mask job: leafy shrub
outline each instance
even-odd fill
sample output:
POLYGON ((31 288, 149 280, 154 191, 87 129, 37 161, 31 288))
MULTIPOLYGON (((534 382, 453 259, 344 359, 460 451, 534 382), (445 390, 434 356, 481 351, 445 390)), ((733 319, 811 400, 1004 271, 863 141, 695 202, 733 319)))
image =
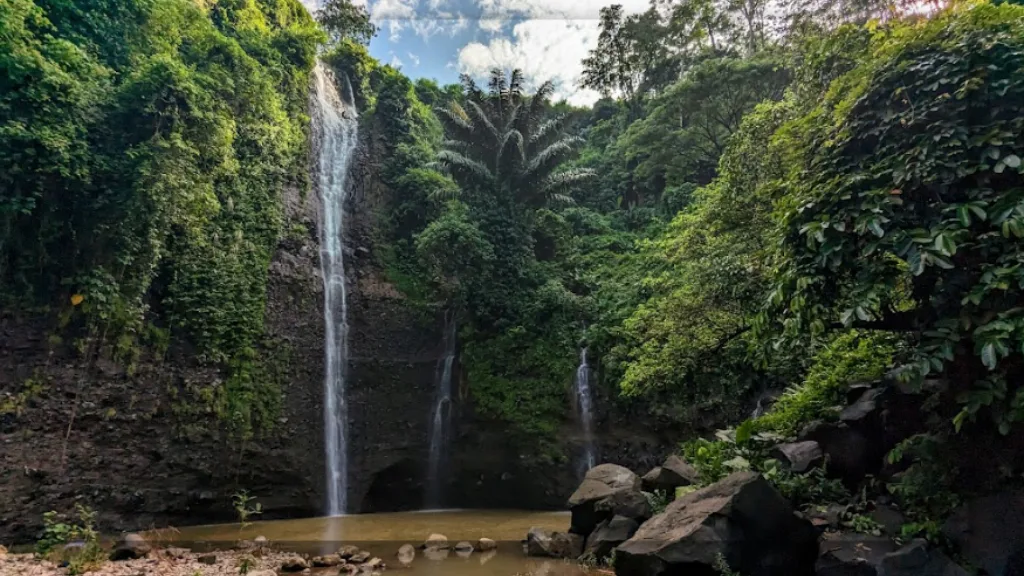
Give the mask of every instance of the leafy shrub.
POLYGON ((56 511, 46 512, 43 517, 44 529, 35 547, 36 554, 58 561, 68 561, 68 574, 73 575, 81 574, 96 568, 106 560, 106 554, 100 545, 98 532, 94 528, 96 513, 80 503, 75 506, 76 521, 61 522, 56 511), (75 547, 64 548, 66 544, 77 543, 75 547))

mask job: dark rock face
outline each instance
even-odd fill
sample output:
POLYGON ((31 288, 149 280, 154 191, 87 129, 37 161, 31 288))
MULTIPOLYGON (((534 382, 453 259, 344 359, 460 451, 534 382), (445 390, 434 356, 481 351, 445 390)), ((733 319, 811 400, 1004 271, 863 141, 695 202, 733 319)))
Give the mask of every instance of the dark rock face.
POLYGON ((603 464, 590 469, 586 474, 584 480, 568 500, 568 506, 572 512, 570 532, 584 536, 589 535, 602 520, 612 517, 617 509, 625 509, 637 500, 637 496, 647 502, 641 491, 641 480, 637 475, 627 468, 613 464, 603 464), (600 502, 602 510, 597 510, 600 502))
POLYGON ((968 572, 954 563, 938 550, 929 550, 925 541, 919 539, 895 552, 886 555, 882 561, 882 571, 885 576, 969 576, 968 572))
POLYGON ((651 492, 662 490, 667 491, 673 496, 677 487, 692 485, 699 481, 699 474, 693 467, 682 458, 676 455, 670 455, 662 465, 654 468, 642 478, 643 490, 651 492))
POLYGON ((633 537, 616 549, 616 576, 668 576, 678 574, 710 576, 718 573, 715 567, 718 555, 722 555, 733 570, 748 576, 808 576, 813 573, 817 552, 816 534, 809 522, 797 517, 787 501, 758 474, 751 472, 738 472, 712 485, 682 497, 671 504, 665 511, 644 523, 633 537))
POLYGON ((584 553, 592 556, 596 559, 601 559, 610 556, 613 549, 633 536, 639 527, 638 523, 633 519, 622 516, 616 516, 608 520, 602 521, 587 538, 584 553))
POLYGON ((1024 575, 1024 491, 1009 491, 972 500, 956 511, 943 527, 943 534, 957 546, 966 559, 992 576, 1024 575))

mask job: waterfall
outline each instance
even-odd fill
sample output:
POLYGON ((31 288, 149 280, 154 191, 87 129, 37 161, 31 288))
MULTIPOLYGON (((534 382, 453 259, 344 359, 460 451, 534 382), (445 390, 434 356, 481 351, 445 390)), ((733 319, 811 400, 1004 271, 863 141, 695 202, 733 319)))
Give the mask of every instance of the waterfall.
POLYGON ((427 480, 427 488, 425 505, 427 509, 436 509, 441 507, 441 490, 443 467, 447 454, 447 447, 451 424, 451 390, 453 365, 456 353, 456 324, 454 319, 447 319, 444 340, 445 355, 439 360, 435 378, 437 388, 432 413, 427 480))
POLYGON ((596 465, 596 449, 594 443, 592 428, 592 397, 589 379, 590 371, 587 359, 587 347, 581 348, 580 363, 576 372, 574 384, 575 392, 575 406, 584 437, 585 444, 583 457, 580 463, 583 473, 596 465))
POLYGON ((348 419, 345 392, 345 381, 348 356, 347 300, 344 262, 346 181, 351 160, 357 144, 358 121, 354 103, 346 103, 339 94, 335 76, 319 61, 314 68, 314 88, 312 106, 312 126, 314 149, 317 160, 315 180, 321 201, 320 222, 320 259, 324 290, 325 357, 324 403, 327 514, 333 516, 347 512, 347 451, 348 419))

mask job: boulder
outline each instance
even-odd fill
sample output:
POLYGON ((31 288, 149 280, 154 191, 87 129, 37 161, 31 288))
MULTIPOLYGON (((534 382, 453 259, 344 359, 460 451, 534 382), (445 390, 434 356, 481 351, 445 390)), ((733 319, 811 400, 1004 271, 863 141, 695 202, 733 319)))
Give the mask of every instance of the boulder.
POLYGON ((867 515, 873 520, 882 526, 884 533, 892 537, 900 536, 902 531, 902 527, 905 522, 905 518, 902 514, 891 507, 886 505, 879 504, 867 515))
POLYGON ((130 533, 123 536, 116 544, 110 556, 111 560, 118 561, 142 558, 150 552, 151 547, 142 535, 130 533))
POLYGON ((841 422, 828 424, 814 423, 806 428, 798 441, 802 442, 811 441, 817 442, 827 461, 826 470, 830 476, 841 479, 849 487, 858 485, 866 475, 878 472, 884 462, 885 448, 882 438, 872 430, 865 430, 841 422))
POLYGON ((198 562, 205 565, 212 565, 216 564, 218 560, 216 554, 206 554, 198 556, 197 561, 198 562))
POLYGON ((858 399, 843 409, 840 413, 839 417, 840 421, 849 423, 860 422, 874 415, 878 409, 879 399, 883 391, 880 389, 870 388, 863 391, 860 395, 858 399))
POLYGON ((477 549, 484 552, 497 549, 497 544, 494 540, 487 538, 480 538, 477 543, 477 549))
POLYGON ((896 551, 892 541, 887 538, 869 536, 861 534, 842 533, 824 540, 820 543, 820 554, 815 566, 815 576, 880 576, 881 563, 886 554, 896 551))
POLYGON ((434 549, 441 550, 449 548, 448 538, 443 535, 434 533, 427 538, 422 547, 425 549, 434 549))
POLYGON ((615 516, 622 516, 642 522, 651 517, 652 509, 648 499, 642 492, 637 491, 633 492, 619 492, 596 502, 594 506, 595 512, 602 518, 609 519, 615 516))
POLYGON ((777 444, 773 449, 770 455, 796 474, 806 472, 817 466, 823 461, 824 455, 818 443, 812 440, 807 441, 777 444))
POLYGON ((570 532, 586 536, 592 532, 599 522, 611 516, 608 511, 600 512, 596 510, 596 503, 622 493, 637 493, 641 495, 641 479, 627 468, 613 464, 602 464, 588 470, 583 481, 569 499, 568 506, 571 511, 571 521, 570 532))
POLYGON ((378 557, 373 557, 361 564, 360 569, 365 570, 383 570, 386 566, 382 559, 378 557))
POLYGON ((309 568, 309 564, 306 559, 298 555, 292 555, 283 559, 280 569, 281 572, 301 572, 309 568))
POLYGON ((639 527, 638 522, 633 519, 622 516, 615 516, 611 519, 603 521, 587 538, 584 553, 596 559, 601 559, 610 556, 613 549, 633 536, 639 527))
POLYGON ((409 544, 404 544, 399 549, 396 556, 400 564, 405 565, 411 564, 415 558, 416 554, 415 548, 409 544))
POLYGON ((426 548, 423 552, 424 557, 430 560, 437 561, 446 559, 449 555, 450 551, 448 548, 441 549, 435 548, 426 548))
POLYGON ((183 558, 192 552, 188 548, 174 547, 167 547, 163 552, 167 557, 175 559, 179 559, 183 558))
POLYGON ((355 564, 361 564, 367 562, 371 557, 370 552, 366 551, 360 551, 349 558, 348 562, 355 564))
POLYGON ((881 563, 882 571, 885 576, 969 576, 968 572, 954 563, 938 550, 929 550, 926 541, 918 538, 906 546, 895 552, 885 555, 881 563))
POLYGON ((689 576, 717 575, 716 566, 719 556, 723 556, 732 569, 746 576, 809 576, 813 571, 818 550, 816 532, 809 522, 797 516, 786 499, 756 472, 737 472, 714 484, 683 496, 669 505, 666 510, 644 523, 632 537, 616 549, 616 576, 664 576, 685 573, 689 576))
POLYGON ((460 541, 455 545, 454 549, 457 553, 460 552, 467 552, 472 553, 474 550, 474 546, 470 542, 466 541, 460 541))
POLYGON ((1024 491, 1008 491, 970 500, 956 511, 943 526, 943 534, 956 545, 965 559, 991 576, 1024 575, 1024 491))
POLYGON ((341 558, 346 560, 359 553, 360 549, 354 545, 342 545, 337 552, 337 553, 341 558))
POLYGON ((326 555, 313 557, 311 561, 313 567, 332 567, 341 565, 345 561, 337 554, 330 554, 326 555))
POLYGON ((535 527, 530 529, 527 536, 526 549, 528 556, 570 559, 577 559, 582 553, 583 539, 579 534, 554 532, 535 527))
POLYGON ((260 535, 253 539, 253 544, 259 547, 266 547, 269 543, 268 539, 264 536, 260 535))
POLYGON ((699 474, 692 466, 679 456, 671 454, 662 465, 654 468, 642 478, 642 489, 649 492, 662 491, 667 491, 670 495, 674 495, 676 487, 685 486, 697 483, 699 479, 699 474))

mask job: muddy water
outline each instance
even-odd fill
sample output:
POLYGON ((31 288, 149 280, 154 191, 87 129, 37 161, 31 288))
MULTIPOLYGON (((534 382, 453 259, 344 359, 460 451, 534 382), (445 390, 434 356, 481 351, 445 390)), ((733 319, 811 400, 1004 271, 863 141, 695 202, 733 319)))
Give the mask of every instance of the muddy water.
MULTIPOLYGON (((334 552, 342 543, 355 544, 381 558, 393 568, 390 573, 405 576, 581 576, 589 574, 574 563, 524 557, 521 542, 531 526, 564 531, 570 521, 567 513, 465 510, 449 511, 369 514, 325 518, 256 522, 241 530, 238 525, 220 525, 183 528, 174 540, 199 548, 219 548, 231 546, 234 542, 262 535, 271 541, 275 548, 313 555, 334 552), (418 546, 432 533, 446 534, 451 545, 463 540, 474 542, 483 536, 498 541, 498 550, 487 553, 475 552, 462 558, 454 552, 426 555, 420 549, 410 567, 400 567, 395 555, 401 544, 409 543, 418 546)), ((334 569, 321 572, 325 575, 337 573, 334 569)), ((598 574, 591 570, 590 576, 598 574)))

